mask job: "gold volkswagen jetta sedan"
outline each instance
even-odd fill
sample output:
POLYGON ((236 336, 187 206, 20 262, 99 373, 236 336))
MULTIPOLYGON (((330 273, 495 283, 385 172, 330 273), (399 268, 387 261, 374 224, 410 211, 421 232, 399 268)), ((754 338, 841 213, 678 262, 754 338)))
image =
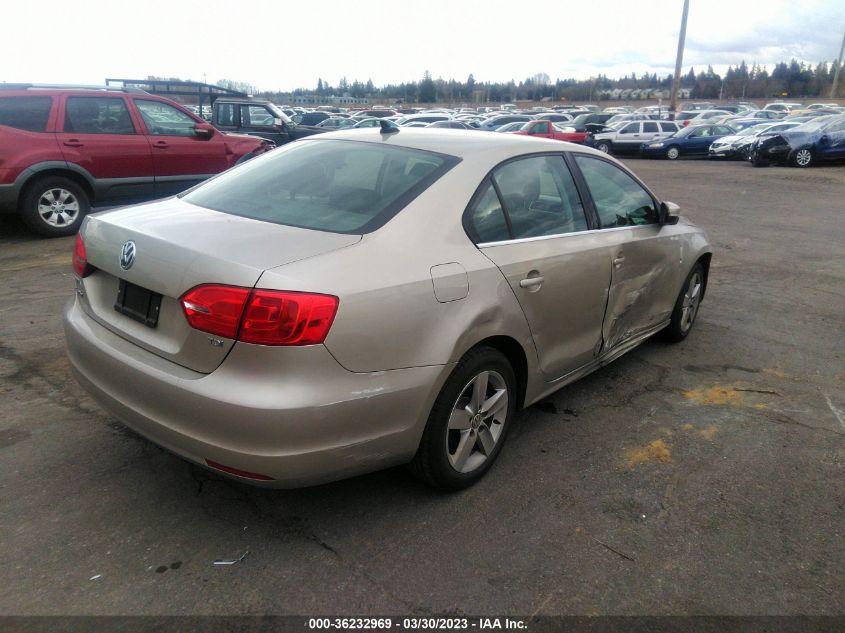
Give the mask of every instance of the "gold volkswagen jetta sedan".
POLYGON ((173 198, 91 215, 80 230, 73 257, 77 289, 64 314, 67 349, 77 379, 104 407, 141 435, 193 462, 259 485, 295 488, 405 463, 433 486, 453 490, 474 483, 489 469, 503 446, 515 412, 622 355, 658 332, 677 342, 690 332, 706 288, 711 248, 703 231, 679 217, 677 205, 662 201, 621 164, 598 151, 553 140, 454 130, 398 129, 385 122, 383 127, 323 134, 283 146, 173 198))

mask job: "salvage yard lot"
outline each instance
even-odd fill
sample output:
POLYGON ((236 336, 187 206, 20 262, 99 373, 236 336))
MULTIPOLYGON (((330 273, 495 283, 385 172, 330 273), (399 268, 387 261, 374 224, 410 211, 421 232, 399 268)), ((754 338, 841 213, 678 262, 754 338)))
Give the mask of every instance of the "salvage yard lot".
POLYGON ((457 494, 434 493, 400 468, 316 488, 291 491, 257 490, 194 467, 134 435, 99 409, 72 379, 63 349, 60 313, 74 286, 69 262, 73 239, 46 240, 32 236, 15 218, 0 218, 0 553, 0 612, 7 614, 502 614, 839 614, 845 601, 845 217, 845 167, 754 169, 745 164, 630 160, 626 162, 662 197, 680 204, 684 215, 706 228, 715 247, 709 287, 693 334, 678 346, 651 342, 520 414, 497 464, 477 486, 457 494), (213 566, 215 559, 239 557, 249 555, 234 566, 213 566))

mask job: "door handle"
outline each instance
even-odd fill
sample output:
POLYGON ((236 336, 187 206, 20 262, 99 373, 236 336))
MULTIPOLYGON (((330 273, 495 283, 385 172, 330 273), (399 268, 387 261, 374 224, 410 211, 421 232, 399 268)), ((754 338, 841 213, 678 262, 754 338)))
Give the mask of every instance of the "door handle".
POLYGON ((70 139, 68 140, 63 142, 64 145, 70 147, 78 148, 79 147, 83 147, 81 146, 85 145, 76 139, 70 139))
POLYGON ((153 147, 160 149, 165 149, 169 147, 168 143, 164 141, 159 141, 155 143, 154 142, 153 147))
POLYGON ((616 268, 621 268, 621 267, 625 260, 625 256, 619 256, 613 260, 613 263, 616 268))
POLYGON ((519 284, 521 288, 526 288, 539 287, 544 281, 544 276, 535 276, 533 277, 528 277, 520 280, 519 284))

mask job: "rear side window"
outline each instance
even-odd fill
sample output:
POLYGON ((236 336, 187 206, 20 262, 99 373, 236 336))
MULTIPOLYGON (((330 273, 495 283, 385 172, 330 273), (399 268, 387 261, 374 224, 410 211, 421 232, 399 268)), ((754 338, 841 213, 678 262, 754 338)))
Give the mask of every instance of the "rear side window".
POLYGON ((500 201, 491 182, 488 181, 473 205, 468 216, 471 237, 475 243, 487 243, 511 240, 511 236, 500 201))
POLYGON ((678 129, 676 124, 668 122, 661 122, 660 125, 662 132, 676 132, 678 129))
POLYGON ((18 129, 36 132, 43 132, 46 128, 49 115, 52 105, 52 98, 48 96, 0 97, 0 124, 18 129))
POLYGON ((578 154, 575 159, 587 183, 599 217, 601 228, 607 228, 657 223, 657 215, 654 201, 648 192, 627 173, 606 161, 578 154))
POLYGON ((64 132, 69 133, 92 134, 134 134, 135 130, 126 105, 122 98, 108 97, 67 97, 65 112, 64 132))
POLYGON ((505 164, 494 172, 494 178, 501 194, 511 225, 514 239, 556 235, 587 230, 586 220, 574 181, 562 157, 558 156, 541 156, 522 159, 505 164))
POLYGON ((192 190, 183 199, 198 206, 236 215, 281 224, 338 233, 367 233, 379 228, 459 161, 456 157, 424 151, 372 143, 330 140, 308 140, 291 144, 282 150, 267 154, 192 190))
POLYGON ((217 103, 218 110, 217 123, 221 126, 232 127, 237 126, 236 113, 236 104, 230 103, 217 103))

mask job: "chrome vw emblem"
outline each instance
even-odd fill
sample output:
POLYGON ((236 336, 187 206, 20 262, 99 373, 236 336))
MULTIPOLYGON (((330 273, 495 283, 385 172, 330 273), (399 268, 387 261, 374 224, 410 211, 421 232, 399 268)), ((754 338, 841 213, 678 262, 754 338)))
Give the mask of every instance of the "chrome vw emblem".
POLYGON ((119 261, 120 267, 124 270, 128 270, 134 263, 136 255, 136 244, 130 240, 124 243, 120 252, 119 261))

